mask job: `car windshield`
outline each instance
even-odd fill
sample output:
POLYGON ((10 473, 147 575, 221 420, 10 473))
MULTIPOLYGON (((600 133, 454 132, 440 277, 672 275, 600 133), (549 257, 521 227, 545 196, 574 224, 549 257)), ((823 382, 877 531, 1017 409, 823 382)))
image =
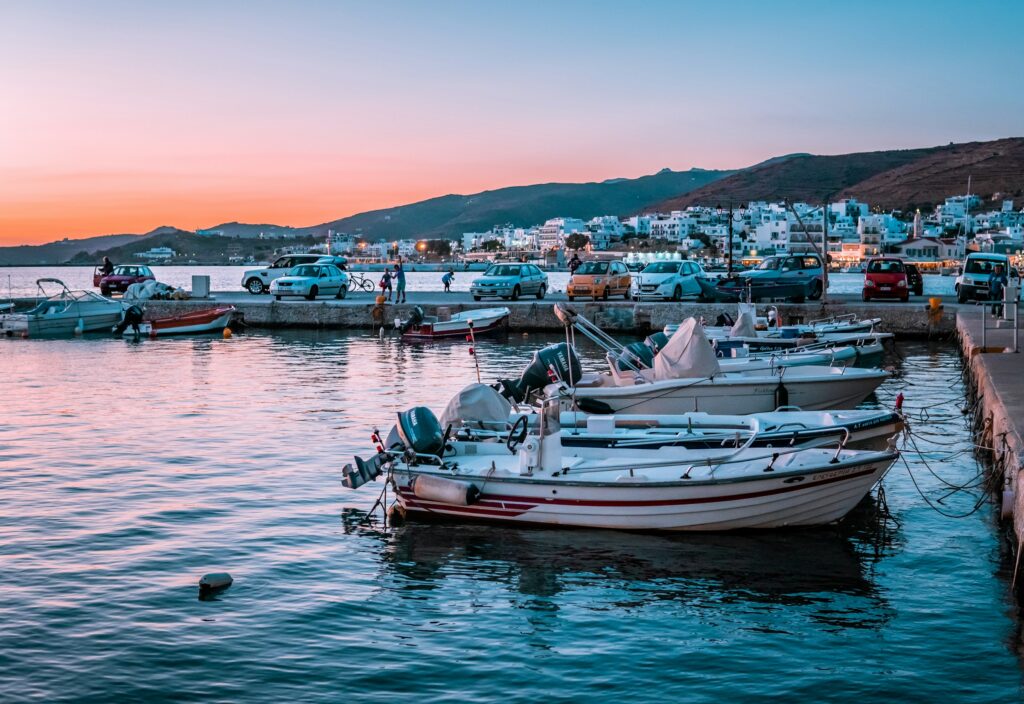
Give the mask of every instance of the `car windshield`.
POLYGON ((319 273, 319 267, 310 265, 302 265, 292 268, 288 275, 294 276, 317 277, 319 273))
POLYGON ((503 265, 496 265, 491 267, 485 272, 485 276, 498 276, 502 277, 519 276, 521 269, 519 266, 503 265))
POLYGON ((658 263, 653 263, 647 266, 643 271, 643 273, 650 273, 654 274, 667 273, 675 273, 679 267, 679 262, 660 262, 658 263))
POLYGON ((779 266, 781 259, 772 258, 768 258, 763 261, 757 266, 757 270, 777 270, 779 266))
POLYGON ((902 262, 894 260, 875 260, 868 263, 867 269, 868 273, 881 273, 888 274, 903 273, 905 270, 902 262))
MULTIPOLYGON (((968 258, 966 265, 966 272, 973 274, 991 274, 994 270, 995 265, 1004 263, 992 260, 977 258, 968 258)), ((1004 264, 1003 268, 1005 273, 1006 268, 1004 264)))
POLYGON ((604 262, 585 262, 576 270, 576 274, 584 275, 607 274, 609 269, 609 264, 604 262))

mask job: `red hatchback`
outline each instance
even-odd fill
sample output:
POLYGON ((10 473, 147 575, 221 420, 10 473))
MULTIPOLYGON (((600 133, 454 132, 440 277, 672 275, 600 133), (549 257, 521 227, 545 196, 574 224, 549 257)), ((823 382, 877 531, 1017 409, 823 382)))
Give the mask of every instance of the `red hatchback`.
POLYGON ((905 302, 909 300, 908 274, 903 261, 897 258, 878 257, 868 260, 865 269, 865 278, 862 297, 865 302, 875 298, 892 298, 901 300, 905 302))
POLYGON ((108 296, 116 292, 124 293, 131 284, 155 279, 153 272, 148 266, 138 265, 120 265, 115 267, 113 273, 103 276, 98 272, 94 273, 94 285, 98 286, 102 295, 108 296))

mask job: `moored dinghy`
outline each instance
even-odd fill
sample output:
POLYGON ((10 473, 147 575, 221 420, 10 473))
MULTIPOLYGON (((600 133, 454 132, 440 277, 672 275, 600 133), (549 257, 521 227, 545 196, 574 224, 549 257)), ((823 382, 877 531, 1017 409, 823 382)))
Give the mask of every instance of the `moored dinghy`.
POLYGON ((63 336, 100 330, 108 330, 122 319, 124 308, 121 302, 110 299, 88 290, 70 290, 61 280, 53 278, 43 278, 36 281, 40 300, 33 308, 24 313, 12 313, 0 314, 0 332, 8 336, 63 336), (58 286, 60 290, 56 293, 47 292, 47 285, 58 286))

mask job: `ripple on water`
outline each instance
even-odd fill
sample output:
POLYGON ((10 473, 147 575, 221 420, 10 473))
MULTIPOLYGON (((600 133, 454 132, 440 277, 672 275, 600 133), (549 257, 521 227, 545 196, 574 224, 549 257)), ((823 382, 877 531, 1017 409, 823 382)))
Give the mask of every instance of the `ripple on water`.
MULTIPOLYGON (((958 521, 943 519, 923 505, 901 465, 885 481, 887 504, 900 523, 879 521, 879 505, 869 499, 842 525, 814 531, 688 536, 412 524, 388 531, 362 521, 376 494, 342 489, 338 470, 355 452, 366 453, 372 425, 388 426, 397 410, 419 404, 438 406, 475 374, 464 343, 416 346, 319 330, 215 339, 140 342, 101 339, 2 342, 8 383, 0 443, 0 700, 71 700, 336 701, 340 699, 458 701, 618 700, 653 695, 664 701, 720 702, 747 699, 989 702, 1015 699, 1021 693, 1004 561, 990 508, 958 521), (196 581, 205 571, 231 571, 236 583, 213 601, 198 601, 196 581)), ((969 452, 957 358, 952 348, 905 344, 889 362, 898 374, 871 401, 887 407, 903 391, 916 441, 938 476, 962 484, 979 471, 969 452)), ((549 337, 536 335, 477 345, 484 378, 515 373, 549 337)), ((923 487, 937 498, 942 485, 915 456, 907 459, 923 487)), ((969 511, 975 497, 957 494, 946 501, 950 512, 969 511)))

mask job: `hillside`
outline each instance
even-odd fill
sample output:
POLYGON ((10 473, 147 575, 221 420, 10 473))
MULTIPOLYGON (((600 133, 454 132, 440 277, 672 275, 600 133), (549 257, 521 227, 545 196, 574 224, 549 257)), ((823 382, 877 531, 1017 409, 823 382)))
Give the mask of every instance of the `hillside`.
POLYGON ((988 142, 978 142, 919 149, 869 152, 830 156, 797 155, 780 162, 769 161, 658 204, 657 209, 663 211, 684 208, 691 205, 743 204, 751 200, 784 200, 814 202, 851 196, 884 209, 929 208, 949 196, 966 192, 968 175, 972 177, 972 192, 987 198, 997 192, 1019 195, 1024 185, 1024 138, 1012 138, 988 142))
MULTIPOLYGON (((90 253, 81 253, 70 259, 69 263, 80 264, 96 263, 107 255, 115 262, 141 261, 135 255, 155 247, 168 247, 178 254, 171 263, 193 262, 217 264, 226 262, 230 253, 245 258, 251 257, 257 260, 265 260, 271 258, 275 249, 283 243, 279 240, 264 240, 249 238, 229 239, 213 236, 200 236, 191 232, 164 227, 161 232, 143 237, 111 248, 90 253)), ((310 246, 317 242, 310 235, 289 240, 287 244, 310 246)))
POLYGON ((117 246, 139 239, 142 235, 132 234, 115 234, 74 240, 67 240, 39 245, 28 245, 5 247, 0 247, 0 266, 42 266, 63 263, 80 253, 91 253, 117 246))
POLYGON ((370 239, 398 237, 459 237, 463 232, 484 231, 496 224, 509 223, 526 226, 542 223, 547 219, 560 216, 585 218, 609 214, 626 214, 721 179, 734 172, 696 169, 679 173, 665 169, 655 174, 634 179, 619 179, 590 183, 552 183, 504 188, 470 195, 448 195, 398 207, 367 212, 320 225, 313 229, 321 233, 328 229, 359 234, 370 239))

